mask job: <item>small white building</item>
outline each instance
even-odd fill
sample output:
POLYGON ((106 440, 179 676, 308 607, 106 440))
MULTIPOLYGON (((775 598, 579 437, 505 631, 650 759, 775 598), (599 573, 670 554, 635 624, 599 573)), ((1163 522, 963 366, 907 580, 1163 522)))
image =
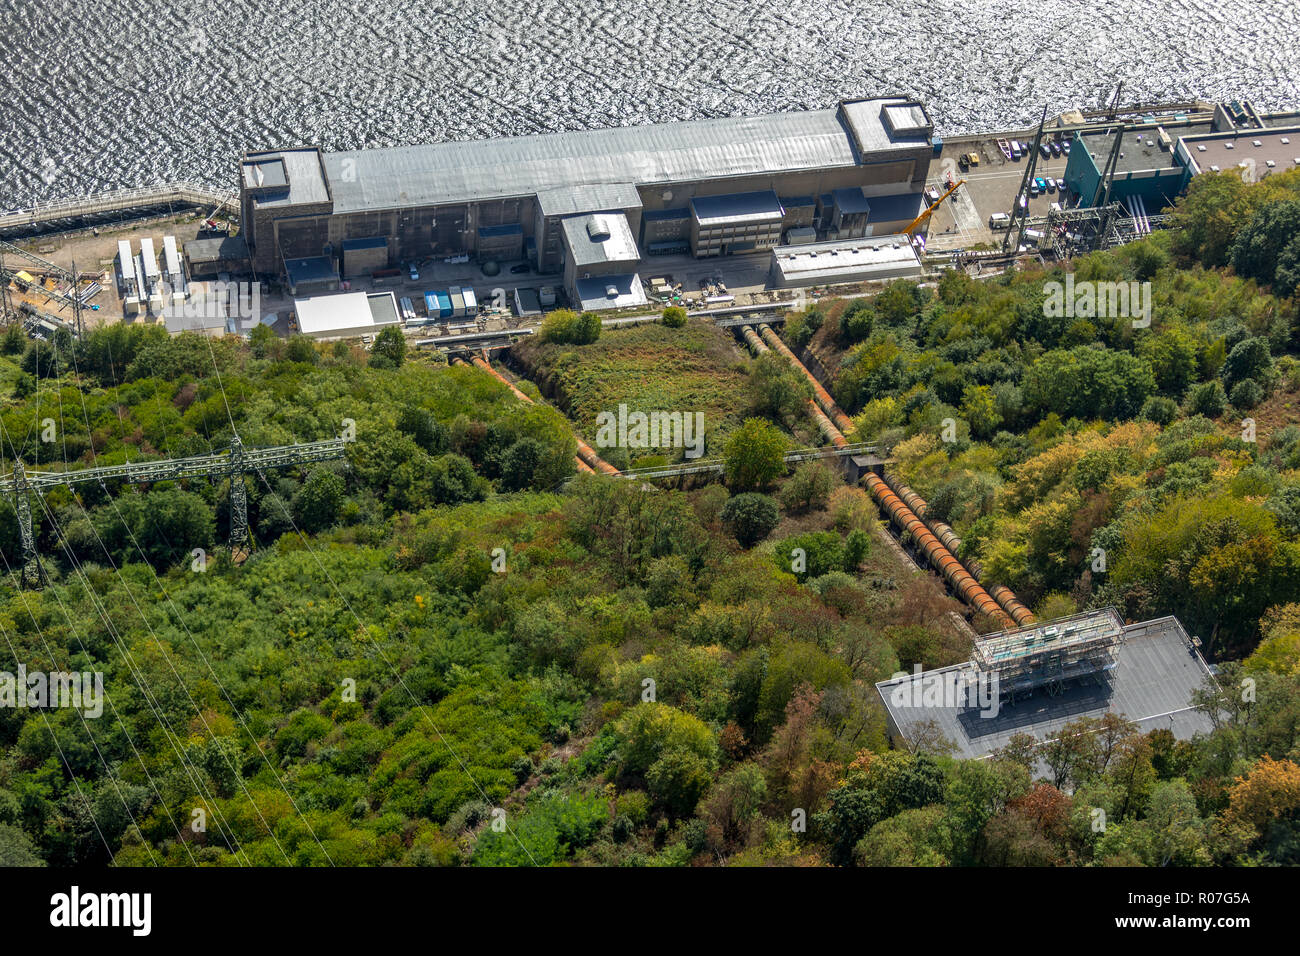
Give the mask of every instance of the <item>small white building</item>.
POLYGON ((395 293, 388 291, 375 293, 358 292, 318 296, 294 300, 299 330, 304 334, 323 341, 358 337, 369 334, 375 334, 387 327, 401 325, 395 293))
POLYGON ((165 276, 169 292, 169 305, 178 306, 186 300, 187 292, 182 263, 174 235, 163 236, 165 276))
POLYGON ((920 277, 922 270, 920 259, 908 236, 897 234, 791 246, 781 246, 773 249, 769 278, 774 288, 790 288, 920 277))

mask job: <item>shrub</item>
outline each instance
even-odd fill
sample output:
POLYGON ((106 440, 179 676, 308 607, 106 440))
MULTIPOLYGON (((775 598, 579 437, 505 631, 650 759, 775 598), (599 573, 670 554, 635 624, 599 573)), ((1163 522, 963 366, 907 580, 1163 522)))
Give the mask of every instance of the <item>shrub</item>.
POLYGON ((725 468, 728 484, 742 490, 751 490, 767 486, 784 471, 784 455, 787 444, 786 439, 776 427, 764 419, 749 418, 728 439, 725 449, 726 462, 725 468))
POLYGON ((824 312, 818 306, 813 306, 802 312, 792 313, 787 316, 784 331, 786 339, 795 350, 804 347, 822 326, 825 318, 824 312))
POLYGON ((601 327, 599 316, 594 313, 583 313, 579 314, 567 309, 561 309, 552 312, 546 316, 542 323, 540 337, 543 342, 580 345, 593 343, 599 338, 601 327))
POLYGON ((661 316, 661 323, 668 328, 680 328, 685 326, 687 321, 687 313, 685 309, 679 306, 669 306, 664 309, 661 316))
POLYGON ((794 573, 801 582, 822 576, 832 571, 843 570, 845 566, 845 549, 844 542, 839 535, 833 532, 822 531, 805 533, 784 539, 776 546, 775 559, 781 569, 794 573))
POLYGON ((1208 418, 1218 418, 1226 409, 1227 399, 1222 385, 1216 380, 1196 385, 1190 390, 1187 400, 1187 415, 1202 415, 1208 418))
POLYGON ((1238 409, 1253 409, 1264 399, 1264 389, 1259 383, 1252 379, 1247 378, 1236 383, 1232 388, 1230 395, 1231 404, 1238 409))
POLYGON ((801 512, 815 509, 820 510, 825 508, 835 484, 835 477, 825 466, 818 462, 806 462, 798 467, 794 475, 784 484, 779 493, 779 499, 783 508, 789 512, 801 512))
POLYGON ((370 367, 395 369, 401 367, 406 355, 406 343, 405 338, 401 330, 395 327, 384 328, 377 336, 372 347, 369 363, 370 367))
POLYGON ((756 493, 743 493, 730 498, 722 509, 721 516, 723 522, 743 547, 750 548, 765 538, 779 523, 779 513, 776 503, 768 496, 756 493))
POLYGON ((1151 396, 1143 405, 1140 415, 1142 419, 1164 427, 1171 423, 1177 415, 1178 409, 1176 403, 1171 399, 1159 396, 1151 396))

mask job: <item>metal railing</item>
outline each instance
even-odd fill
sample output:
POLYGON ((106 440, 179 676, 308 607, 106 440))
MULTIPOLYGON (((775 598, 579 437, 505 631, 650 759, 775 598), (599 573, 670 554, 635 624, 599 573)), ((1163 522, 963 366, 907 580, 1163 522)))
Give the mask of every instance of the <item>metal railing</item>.
MULTIPOLYGON (((710 458, 677 465, 661 466, 649 466, 644 468, 624 471, 622 475, 627 478, 654 479, 722 471, 725 466, 725 458, 710 458)), ((878 453, 881 446, 870 442, 849 444, 841 448, 828 447, 796 449, 785 454, 784 460, 788 464, 835 457, 848 457, 857 455, 878 453)))
POLYGON ((126 209, 175 204, 202 206, 212 206, 218 209, 238 204, 238 193, 231 190, 221 190, 189 182, 179 181, 149 186, 105 191, 84 197, 40 203, 28 208, 6 212, 0 216, 0 229, 17 227, 37 223, 126 209))

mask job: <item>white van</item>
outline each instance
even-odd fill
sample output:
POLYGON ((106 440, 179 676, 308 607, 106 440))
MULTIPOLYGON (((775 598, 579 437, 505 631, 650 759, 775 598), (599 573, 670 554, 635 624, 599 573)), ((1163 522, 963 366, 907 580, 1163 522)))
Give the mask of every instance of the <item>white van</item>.
POLYGON ((1032 245, 1037 246, 1041 245, 1045 237, 1044 233, 1037 230, 1028 229, 1024 231, 1023 237, 1025 242, 1032 245))
POLYGON ((1008 214, 998 212, 990 215, 989 220, 989 228, 992 230, 1000 230, 1009 228, 1011 223, 1011 218, 1008 214))

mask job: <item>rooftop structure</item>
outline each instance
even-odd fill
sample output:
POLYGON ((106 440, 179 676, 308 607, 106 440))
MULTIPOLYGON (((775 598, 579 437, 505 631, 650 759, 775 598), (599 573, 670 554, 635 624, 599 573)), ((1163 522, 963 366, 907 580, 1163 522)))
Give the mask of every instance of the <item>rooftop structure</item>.
POLYGON ((769 279, 777 289, 859 281, 870 281, 919 276, 923 270, 917 252, 906 235, 887 235, 829 242, 780 246, 773 250, 769 279))
POLYGON ((621 273, 577 280, 575 284, 575 307, 582 311, 595 311, 614 308, 622 308, 644 305, 648 302, 640 276, 634 273, 621 273))
MULTIPOLYGON (((1143 733, 1158 728, 1170 729, 1179 740, 1210 731, 1209 717, 1191 707, 1191 695, 1209 679, 1210 669, 1176 618, 1167 617, 1121 627, 1122 652, 1115 653, 1113 666, 1081 672, 1073 678, 1038 685, 1025 694, 1009 697, 992 691, 985 694, 981 705, 971 706, 971 692, 945 693, 944 688, 976 687, 990 680, 975 661, 920 673, 898 676, 876 685, 887 712, 890 736, 907 742, 935 730, 956 744, 955 757, 985 757, 1004 747, 1015 733, 1028 733, 1041 741, 1051 739, 1064 725, 1079 718, 1114 713, 1134 722, 1143 733)), ((1052 641, 1062 653, 1088 656, 1095 650, 1098 663, 1106 656, 1100 649, 1115 638, 1112 623, 1099 619, 1094 625, 1052 641)), ((990 654, 997 655, 1003 633, 984 639, 990 654)), ((1012 655, 998 664, 1012 663, 1026 655, 1012 655)), ((1045 630, 1051 623, 1017 631, 1045 630)))
POLYGON ((1110 608, 1000 632, 975 641, 973 663, 982 673, 997 674, 1001 693, 1014 695, 1045 685, 1058 685, 1069 680, 1110 670, 1115 667, 1123 631, 1122 621, 1114 610, 1110 608))
POLYGON ((622 213, 596 213, 587 215, 572 216, 562 220, 567 252, 577 267, 589 266, 599 263, 635 263, 640 260, 640 254, 626 218, 622 213))
POLYGON ((1291 127, 1237 130, 1186 136, 1180 139, 1177 151, 1181 162, 1189 169, 1192 176, 1211 171, 1247 169, 1252 180, 1256 181, 1274 173, 1300 168, 1300 125, 1291 127))

